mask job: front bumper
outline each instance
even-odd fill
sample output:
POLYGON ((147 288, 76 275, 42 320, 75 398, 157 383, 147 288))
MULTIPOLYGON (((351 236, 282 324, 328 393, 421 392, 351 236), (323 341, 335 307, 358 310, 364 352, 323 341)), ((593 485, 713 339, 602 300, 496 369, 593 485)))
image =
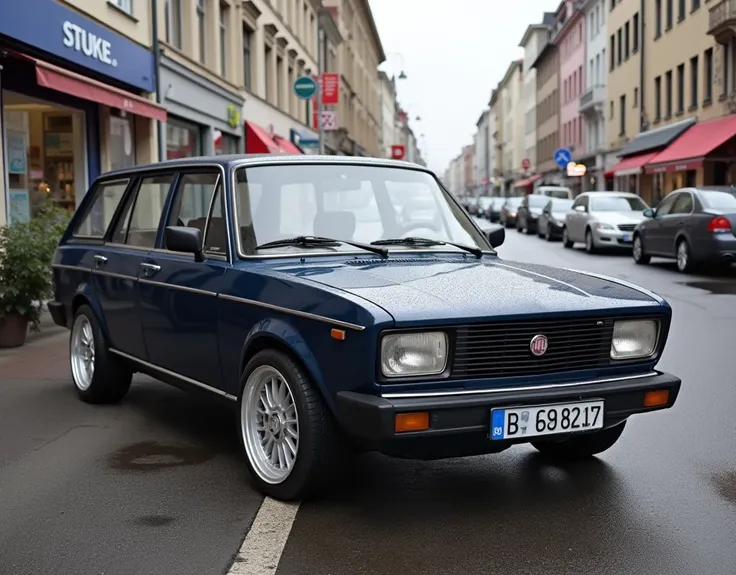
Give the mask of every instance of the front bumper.
POLYGON ((478 435, 499 447, 507 447, 512 443, 522 443, 529 440, 517 440, 506 442, 489 440, 491 408, 513 407, 597 399, 604 399, 604 427, 615 425, 632 415, 669 408, 673 406, 680 390, 681 379, 667 373, 653 372, 648 374, 561 384, 482 390, 465 390, 419 394, 391 394, 386 397, 339 391, 336 404, 337 419, 344 430, 351 436, 377 444, 379 449, 410 438, 432 440, 469 434, 478 435), (429 430, 397 433, 395 429, 395 418, 398 413, 429 412, 429 430), (668 404, 655 407, 646 407, 643 400, 647 391, 668 390, 668 404))
POLYGON ((593 232, 593 237, 595 242, 598 247, 627 248, 632 248, 634 231, 624 231, 617 229, 595 229, 593 232))

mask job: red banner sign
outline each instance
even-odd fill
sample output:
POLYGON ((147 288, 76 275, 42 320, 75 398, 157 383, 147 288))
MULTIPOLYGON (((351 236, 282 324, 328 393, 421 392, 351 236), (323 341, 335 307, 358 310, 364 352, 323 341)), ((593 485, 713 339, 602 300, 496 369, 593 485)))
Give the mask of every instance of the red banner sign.
POLYGON ((340 76, 336 73, 324 73, 322 76, 322 105, 336 105, 339 103, 340 81, 340 76))
POLYGON ((402 160, 405 156, 405 145, 391 145, 391 158, 398 160, 402 160))

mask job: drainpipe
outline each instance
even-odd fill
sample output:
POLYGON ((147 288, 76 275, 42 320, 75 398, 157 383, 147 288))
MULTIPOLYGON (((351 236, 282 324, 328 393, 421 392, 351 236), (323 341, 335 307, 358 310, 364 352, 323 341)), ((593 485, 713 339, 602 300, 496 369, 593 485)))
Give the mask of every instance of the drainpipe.
MULTIPOLYGON (((161 105, 160 57, 161 52, 159 40, 158 13, 158 0, 152 0, 152 44, 154 59, 155 93, 156 103, 161 105)), ((157 120, 158 142, 158 153, 159 161, 166 160, 165 135, 164 124, 157 120)))
POLYGON ((645 39, 647 34, 645 22, 646 0, 640 0, 640 26, 641 28, 639 36, 640 42, 640 59, 639 98, 640 120, 640 132, 646 132, 649 126, 646 120, 645 89, 645 77, 646 43, 645 39))

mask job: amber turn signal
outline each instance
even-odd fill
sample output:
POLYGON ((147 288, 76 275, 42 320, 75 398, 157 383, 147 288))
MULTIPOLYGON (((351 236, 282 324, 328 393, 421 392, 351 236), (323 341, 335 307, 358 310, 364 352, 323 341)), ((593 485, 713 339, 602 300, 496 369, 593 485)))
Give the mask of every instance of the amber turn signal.
POLYGON ((644 399, 644 407, 657 407, 666 406, 669 402, 669 390, 666 389, 662 390, 658 390, 646 392, 644 399))
POLYGON ((343 330, 333 328, 330 332, 331 337, 334 339, 341 341, 345 340, 346 334, 347 333, 343 330))
POLYGON ((395 431, 398 433, 414 431, 421 431, 429 429, 429 412, 418 412, 416 413, 403 413, 395 415, 395 431))

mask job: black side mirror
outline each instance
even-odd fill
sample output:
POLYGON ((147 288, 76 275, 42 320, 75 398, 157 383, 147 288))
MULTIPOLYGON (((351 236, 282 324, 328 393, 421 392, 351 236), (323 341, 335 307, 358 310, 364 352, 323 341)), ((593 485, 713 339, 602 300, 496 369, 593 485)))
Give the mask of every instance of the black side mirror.
POLYGON ((200 229, 183 226, 168 226, 165 230, 164 240, 166 249, 177 252, 189 253, 194 254, 195 261, 200 262, 204 261, 204 257, 202 251, 202 241, 200 229))
POLYGON ((501 228, 487 231, 487 237, 491 245, 494 249, 500 246, 504 243, 505 237, 505 228, 501 227, 501 228))
POLYGON ((655 210, 654 210, 651 208, 647 208, 643 210, 643 215, 647 218, 654 218, 655 216, 655 210))

